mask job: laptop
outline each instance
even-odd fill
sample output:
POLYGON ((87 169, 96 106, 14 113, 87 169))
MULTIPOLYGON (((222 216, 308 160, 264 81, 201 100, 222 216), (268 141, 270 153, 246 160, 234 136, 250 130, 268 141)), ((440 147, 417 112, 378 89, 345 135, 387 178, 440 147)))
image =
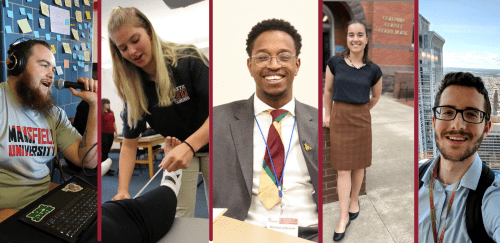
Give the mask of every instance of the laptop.
POLYGON ((73 176, 72 178, 55 189, 47 193, 44 200, 35 202, 27 206, 28 211, 20 216, 19 220, 47 233, 62 239, 67 242, 75 243, 80 235, 97 219, 97 188, 93 186, 76 176, 73 176))

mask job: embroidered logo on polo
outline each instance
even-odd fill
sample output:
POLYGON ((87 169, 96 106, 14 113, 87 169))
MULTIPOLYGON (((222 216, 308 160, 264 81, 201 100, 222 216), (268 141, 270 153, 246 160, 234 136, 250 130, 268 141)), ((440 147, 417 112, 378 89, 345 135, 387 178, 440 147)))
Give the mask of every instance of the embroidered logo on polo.
POLYGON ((55 207, 48 205, 40 204, 40 205, 26 216, 28 218, 35 222, 39 222, 47 215, 51 212, 55 210, 55 207))
POLYGON ((17 126, 13 125, 8 128, 9 132, 8 136, 9 154, 10 157, 41 156, 55 156, 55 151, 53 132, 51 129, 31 127, 17 126))
POLYGON ((190 98, 184 84, 183 85, 177 86, 174 91, 173 97, 176 104, 179 104, 184 102, 190 100, 190 98))

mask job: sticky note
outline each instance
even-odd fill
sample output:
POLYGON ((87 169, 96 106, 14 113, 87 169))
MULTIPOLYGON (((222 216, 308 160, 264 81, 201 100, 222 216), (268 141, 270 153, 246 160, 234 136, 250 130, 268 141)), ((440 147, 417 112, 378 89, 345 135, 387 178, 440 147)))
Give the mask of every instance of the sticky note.
POLYGON ((39 38, 39 32, 38 31, 34 31, 34 34, 35 38, 39 38))
POLYGON ((32 2, 32 0, 27 0, 27 2, 32 2))
POLYGON ((65 6, 68 7, 72 7, 72 1, 70 0, 65 0, 65 6))
POLYGON ((18 20, 17 22, 23 33, 30 33, 32 30, 29 24, 27 19, 20 19, 22 20, 18 20))
POLYGON ((74 65, 73 66, 73 70, 76 71, 77 71, 77 67, 74 65))
POLYGON ((81 43, 81 49, 85 51, 86 50, 87 50, 85 43, 81 43))
POLYGON ((50 34, 48 32, 46 35, 46 40, 50 40, 50 34))
POLYGON ((87 27, 87 23, 84 23, 84 28, 87 29, 88 25, 87 27))
POLYGON ((82 31, 81 36, 85 38, 85 33, 83 32, 82 31))
POLYGON ((69 68, 69 60, 65 59, 64 62, 64 68, 69 68))
POLYGON ((87 43, 87 48, 91 48, 91 43, 87 43))
POLYGON ((64 53, 72 53, 71 50, 69 43, 62 43, 64 49, 64 53))
POLYGON ((61 39, 60 35, 57 35, 57 41, 61 41, 61 39))
POLYGON ((60 66, 56 66, 57 75, 62 75, 63 73, 63 71, 61 67, 60 66))
POLYGON ((21 7, 20 10, 20 14, 22 15, 26 15, 25 8, 21 7))
POLYGON ((55 54, 56 54, 56 50, 54 45, 51 45, 52 53, 55 54))
POLYGON ((82 30, 82 25, 80 24, 78 25, 80 30, 82 30))
POLYGON ((40 8, 42 12, 42 14, 48 17, 50 17, 49 10, 49 6, 41 1, 40 2, 40 8))
POLYGON ((89 11, 84 12, 86 13, 86 15, 87 19, 91 19, 91 16, 89 11))
POLYGON ((55 3, 60 6, 62 6, 62 4, 61 0, 55 0, 55 3))
POLYGON ((5 29, 6 33, 10 33, 8 34, 12 33, 12 29, 11 26, 5 26, 5 29))
POLYGON ((76 7, 80 7, 79 0, 74 0, 74 3, 76 7))
POLYGON ((6 8, 9 7, 9 1, 7 0, 5 0, 5 6, 6 8))
POLYGON ((88 24, 89 28, 92 28, 92 23, 90 23, 88 24))
POLYGON ((13 11, 9 10, 7 12, 9 18, 13 18, 13 11))
POLYGON ((75 13, 75 17, 77 21, 78 22, 82 22, 82 15, 81 11, 76 10, 75 13))
POLYGON ((76 53, 73 53, 73 59, 76 59, 77 58, 76 53))
POLYGON ((78 45, 75 45, 74 48, 75 50, 79 50, 79 49, 78 45))
POLYGON ((90 36, 88 37, 93 38, 93 34, 92 33, 88 35, 90 36))
POLYGON ((89 65, 85 65, 84 71, 86 72, 89 71, 89 65))
POLYGON ((85 61, 90 61, 90 52, 89 51, 85 51, 84 53, 85 59, 85 61))
POLYGON ((84 4, 88 6, 90 6, 89 1, 87 0, 83 0, 84 4))
POLYGON ((45 29, 45 19, 41 18, 39 18, 39 22, 40 28, 45 29))
POLYGON ((33 15, 30 13, 27 14, 28 18, 28 19, 33 20, 33 15))
POLYGON ((66 26, 70 25, 70 20, 68 19, 65 20, 65 25, 68 25, 66 26))
POLYGON ((78 32, 79 31, 75 29, 71 29, 73 36, 76 40, 79 40, 78 32))

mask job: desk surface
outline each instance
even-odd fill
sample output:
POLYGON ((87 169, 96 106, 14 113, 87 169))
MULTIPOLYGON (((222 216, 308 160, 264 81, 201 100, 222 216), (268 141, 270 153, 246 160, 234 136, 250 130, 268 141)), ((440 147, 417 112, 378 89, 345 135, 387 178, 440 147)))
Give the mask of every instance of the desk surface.
POLYGON ((255 242, 292 243, 311 243, 311 241, 305 240, 297 237, 293 237, 288 235, 251 224, 224 216, 222 216, 213 224, 213 242, 222 243, 229 242, 227 243, 238 242, 246 243, 255 242))
POLYGON ((158 241, 158 243, 167 243, 171 242, 180 243, 200 243, 209 242, 209 220, 205 218, 175 218, 172 226, 168 232, 163 238, 158 241))
MULTIPOLYGON (((147 142, 152 141, 159 140, 163 141, 165 138, 160 134, 156 134, 154 135, 142 137, 139 138, 139 142, 147 142)), ((115 142, 119 142, 119 143, 123 142, 124 138, 123 136, 119 136, 114 139, 115 142)))

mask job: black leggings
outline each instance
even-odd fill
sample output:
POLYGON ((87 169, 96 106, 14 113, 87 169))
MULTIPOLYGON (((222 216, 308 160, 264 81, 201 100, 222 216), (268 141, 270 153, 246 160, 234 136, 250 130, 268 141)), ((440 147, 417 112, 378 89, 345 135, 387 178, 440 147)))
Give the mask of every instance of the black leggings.
POLYGON ((111 149, 114 139, 114 134, 110 133, 101 133, 101 161, 108 159, 108 155, 111 149))
MULTIPOLYGON (((111 243, 116 242, 125 243, 129 242, 134 243, 145 243, 156 242, 162 238, 168 231, 173 223, 176 211, 177 201, 176 195, 171 188, 164 186, 160 186, 152 190, 135 199, 127 199, 116 201, 109 201, 102 204, 101 209, 101 222, 102 226, 101 230, 102 242, 107 243, 111 243)), ((91 230, 84 236, 80 242, 94 242, 97 234, 97 223, 91 230)))

